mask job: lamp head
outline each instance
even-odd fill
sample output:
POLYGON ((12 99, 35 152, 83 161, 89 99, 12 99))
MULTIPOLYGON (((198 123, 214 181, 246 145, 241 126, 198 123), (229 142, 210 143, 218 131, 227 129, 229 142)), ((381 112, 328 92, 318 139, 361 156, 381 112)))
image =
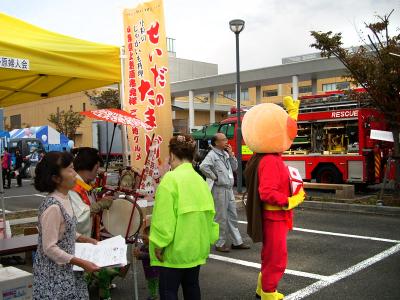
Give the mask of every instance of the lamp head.
POLYGON ((229 24, 231 31, 235 33, 235 34, 239 34, 242 30, 243 31, 245 25, 245 21, 244 21, 240 19, 234 19, 229 22, 229 24))

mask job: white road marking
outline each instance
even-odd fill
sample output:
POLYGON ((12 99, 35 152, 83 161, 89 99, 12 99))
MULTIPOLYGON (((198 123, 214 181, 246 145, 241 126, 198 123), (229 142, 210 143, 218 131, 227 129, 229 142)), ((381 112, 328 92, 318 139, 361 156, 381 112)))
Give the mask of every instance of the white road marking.
POLYGON ((346 237, 360 239, 370 240, 383 242, 394 243, 400 243, 400 240, 396 240, 388 239, 373 237, 356 235, 346 234, 332 232, 315 230, 301 228, 295 227, 294 226, 293 230, 298 231, 304 232, 313 233, 324 235, 329 235, 342 237, 346 237))
MULTIPOLYGON (((332 232, 327 231, 323 231, 308 229, 296 227, 294 227, 293 230, 296 231, 326 235, 337 236, 341 237, 345 237, 358 239, 362 239, 375 241, 393 243, 400 243, 400 240, 396 240, 388 239, 374 237, 355 235, 347 234, 332 232)), ((243 221, 238 221, 238 223, 242 224, 246 224, 249 222, 243 221)))
MULTIPOLYGON (((261 269, 261 264, 253 262, 222 256, 211 254, 210 253, 209 258, 216 260, 245 266, 255 268, 259 270, 261 269)), ((285 271, 286 274, 302 277, 314 279, 319 280, 325 280, 329 277, 317 274, 287 269, 285 271)))
POLYGON ((285 297, 285 299, 290 300, 299 300, 317 292, 322 289, 356 273, 396 253, 400 251, 400 244, 398 244, 386 250, 351 267, 328 277, 324 280, 317 281, 316 283, 310 285, 305 288, 300 290, 285 297))
POLYGON ((8 220, 10 221, 10 225, 18 225, 32 223, 36 223, 38 221, 38 217, 33 217, 29 218, 16 219, 8 220))
POLYGON ((3 198, 6 199, 17 198, 28 197, 35 196, 39 197, 43 197, 43 198, 47 196, 40 194, 30 194, 28 195, 23 195, 7 196, 3 198))

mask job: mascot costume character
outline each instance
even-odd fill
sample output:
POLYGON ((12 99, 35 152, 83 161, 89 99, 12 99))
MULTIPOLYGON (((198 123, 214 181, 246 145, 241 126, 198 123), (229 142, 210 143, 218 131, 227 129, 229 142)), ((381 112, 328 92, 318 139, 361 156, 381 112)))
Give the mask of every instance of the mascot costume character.
POLYGON ((289 97, 284 97, 284 105, 288 113, 278 105, 270 103, 261 104, 253 107, 244 115, 242 128, 244 141, 249 148, 255 153, 247 164, 245 174, 248 196, 246 207, 248 222, 248 233, 254 242, 262 242, 261 266, 256 293, 263 300, 281 300, 285 296, 277 291, 278 284, 283 275, 287 265, 287 232, 293 228, 293 209, 303 202, 305 198, 302 181, 297 170, 286 166, 282 158, 282 153, 289 149, 297 133, 297 120, 300 102, 289 97))

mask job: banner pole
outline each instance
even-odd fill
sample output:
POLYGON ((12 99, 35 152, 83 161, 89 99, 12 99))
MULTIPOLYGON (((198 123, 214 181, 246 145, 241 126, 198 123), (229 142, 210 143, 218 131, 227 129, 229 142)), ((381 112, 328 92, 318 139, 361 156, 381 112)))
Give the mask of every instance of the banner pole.
MULTIPOLYGON (((124 110, 125 87, 125 57, 126 59, 125 51, 125 47, 121 45, 120 49, 120 53, 121 75, 121 81, 119 84, 120 104, 121 110, 124 110)), ((123 166, 126 167, 129 165, 128 158, 128 149, 127 145, 128 145, 126 128, 123 124, 121 127, 121 132, 122 152, 123 166)))

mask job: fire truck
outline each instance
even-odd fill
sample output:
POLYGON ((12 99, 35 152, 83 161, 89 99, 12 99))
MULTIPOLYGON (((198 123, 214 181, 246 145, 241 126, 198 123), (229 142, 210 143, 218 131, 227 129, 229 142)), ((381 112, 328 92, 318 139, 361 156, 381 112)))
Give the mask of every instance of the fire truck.
MULTIPOLYGON (((371 129, 387 131, 388 128, 383 114, 370 106, 368 101, 352 101, 343 91, 335 91, 322 94, 302 97, 298 122, 298 133, 291 148, 283 154, 285 163, 298 169, 303 179, 307 181, 315 181, 321 183, 348 183, 363 184, 380 183, 383 178, 385 165, 389 152, 393 147, 393 143, 370 139, 370 133, 371 129)), ((218 124, 209 125, 202 129, 203 137, 198 133, 193 135, 199 140, 200 149, 208 145, 204 142, 214 132, 222 132, 227 136, 232 147, 236 150, 236 139, 237 117, 232 115, 218 124)), ((253 154, 242 140, 242 153, 244 166, 253 154)), ((235 108, 230 113, 235 114, 235 108)), ((363 92, 361 89, 356 92, 363 92)))

